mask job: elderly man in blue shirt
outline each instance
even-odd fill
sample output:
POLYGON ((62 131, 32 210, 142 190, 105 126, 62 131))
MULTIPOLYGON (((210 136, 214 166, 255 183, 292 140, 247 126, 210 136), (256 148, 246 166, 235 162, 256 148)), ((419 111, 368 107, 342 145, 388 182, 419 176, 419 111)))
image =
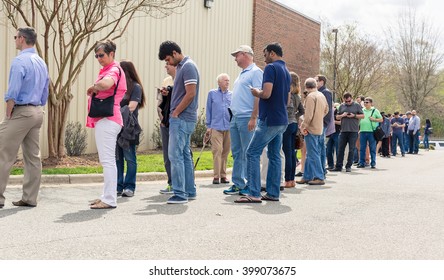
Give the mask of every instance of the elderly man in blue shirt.
POLYGON ((23 194, 21 200, 12 202, 14 206, 20 206, 35 207, 37 204, 37 198, 40 186, 42 164, 41 166, 39 139, 40 129, 43 122, 44 113, 41 107, 46 104, 48 96, 48 90, 49 78, 47 66, 42 59, 37 53, 34 47, 37 39, 37 35, 34 29, 30 27, 19 28, 15 36, 14 36, 16 47, 20 52, 17 57, 13 60, 10 71, 9 82, 9 86, 4 99, 6 103, 6 116, 0 125, 0 208, 3 208, 5 200, 4 193, 9 178, 10 170, 16 159, 20 145, 22 147, 25 173, 23 183, 23 194))
POLYGON ((228 74, 222 73, 217 78, 218 88, 210 91, 208 95, 206 110, 206 118, 207 134, 211 136, 211 143, 213 158, 213 169, 214 173, 213 184, 225 183, 229 183, 226 173, 227 158, 230 151, 230 116, 229 109, 231 102, 232 92, 228 90, 230 79, 228 74))

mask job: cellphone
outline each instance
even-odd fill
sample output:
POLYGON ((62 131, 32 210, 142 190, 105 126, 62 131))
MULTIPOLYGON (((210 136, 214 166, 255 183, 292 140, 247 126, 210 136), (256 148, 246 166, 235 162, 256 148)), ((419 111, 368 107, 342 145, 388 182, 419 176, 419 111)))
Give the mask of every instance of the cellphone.
POLYGON ((348 112, 347 115, 351 115, 353 113, 348 112))
POLYGON ((254 88, 250 85, 247 86, 251 89, 252 89, 254 88))

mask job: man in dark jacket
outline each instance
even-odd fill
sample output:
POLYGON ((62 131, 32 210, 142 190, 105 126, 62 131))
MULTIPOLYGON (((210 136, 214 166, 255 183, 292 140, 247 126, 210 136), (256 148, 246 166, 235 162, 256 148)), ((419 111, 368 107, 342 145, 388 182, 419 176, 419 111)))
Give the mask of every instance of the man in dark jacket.
POLYGON ((326 157, 325 136, 325 132, 331 121, 333 112, 332 108, 333 104, 332 97, 333 96, 330 90, 326 87, 327 79, 324 75, 317 75, 315 78, 317 85, 318 91, 322 93, 325 97, 327 101, 329 110, 328 114, 324 117, 323 125, 324 127, 323 132, 321 138, 324 142, 321 148, 321 164, 325 175, 327 173, 326 166, 326 157))

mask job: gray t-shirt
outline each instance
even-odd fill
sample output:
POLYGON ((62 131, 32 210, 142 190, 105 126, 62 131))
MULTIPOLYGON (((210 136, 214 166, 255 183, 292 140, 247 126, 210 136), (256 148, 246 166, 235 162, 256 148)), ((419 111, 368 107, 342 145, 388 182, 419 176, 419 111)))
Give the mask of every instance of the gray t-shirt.
MULTIPOLYGON (((341 132, 359 132, 359 122, 360 120, 356 118, 352 118, 344 117, 341 120, 341 132)), ((363 114, 362 108, 361 105, 355 102, 353 102, 349 105, 345 104, 347 103, 342 103, 339 108, 338 113, 339 116, 345 112, 350 113, 357 115, 359 115, 363 114)))
POLYGON ((177 106, 178 106, 184 97, 186 93, 185 86, 189 84, 196 84, 196 94, 192 102, 188 106, 185 110, 180 113, 179 118, 185 121, 190 122, 196 122, 197 120, 198 99, 199 91, 199 72, 197 67, 195 63, 187 56, 177 65, 176 71, 176 75, 174 81, 174 85, 171 100, 170 114, 172 114, 177 106))

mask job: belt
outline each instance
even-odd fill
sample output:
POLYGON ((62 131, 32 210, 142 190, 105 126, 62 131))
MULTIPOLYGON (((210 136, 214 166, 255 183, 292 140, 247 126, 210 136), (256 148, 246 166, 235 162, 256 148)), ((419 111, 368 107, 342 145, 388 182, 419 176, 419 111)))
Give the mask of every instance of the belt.
POLYGON ((34 106, 35 107, 40 105, 30 104, 15 104, 14 107, 27 106, 34 106))

